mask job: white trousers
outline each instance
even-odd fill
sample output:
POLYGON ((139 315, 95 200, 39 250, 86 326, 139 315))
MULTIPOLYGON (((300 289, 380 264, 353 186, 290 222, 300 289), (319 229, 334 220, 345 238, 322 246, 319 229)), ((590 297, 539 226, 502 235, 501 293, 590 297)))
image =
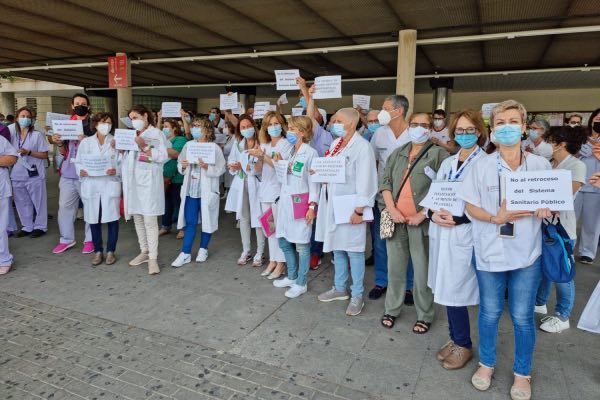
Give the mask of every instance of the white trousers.
MULTIPOLYGON (((60 236, 60 243, 71 243, 75 241, 75 222, 79 206, 79 202, 81 198, 81 184, 79 179, 74 179, 61 177, 59 183, 59 200, 58 221, 60 236)), ((84 242, 91 242, 92 240, 89 224, 85 223, 85 235, 84 242)))
POLYGON ((584 256, 589 257, 593 260, 596 256, 600 234, 600 193, 580 192, 576 195, 575 202, 576 219, 581 222, 581 231, 578 237, 580 256, 584 256))
MULTIPOLYGON (((268 237, 269 261, 282 263, 285 262, 285 258, 284 254, 279 245, 279 241, 274 233, 271 237, 268 237)), ((277 205, 274 203, 261 203, 261 208, 264 214, 270 207, 273 209, 273 214, 276 222, 277 216, 277 205)))
MULTIPOLYGON (((248 191, 247 180, 244 180, 242 207, 241 216, 239 220, 240 233, 242 241, 243 249, 244 253, 251 253, 251 215, 248 191)), ((262 228, 255 228, 257 243, 257 250, 256 254, 260 257, 264 254, 265 240, 265 236, 262 228)))
POLYGON ((12 209, 12 197, 5 197, 0 199, 0 266, 11 266, 13 258, 9 250, 9 246, 8 239, 7 230, 9 223, 9 209, 12 209))
POLYGON ((149 258, 157 261, 158 253, 159 231, 158 216, 146 216, 138 214, 132 215, 141 252, 149 254, 149 258))

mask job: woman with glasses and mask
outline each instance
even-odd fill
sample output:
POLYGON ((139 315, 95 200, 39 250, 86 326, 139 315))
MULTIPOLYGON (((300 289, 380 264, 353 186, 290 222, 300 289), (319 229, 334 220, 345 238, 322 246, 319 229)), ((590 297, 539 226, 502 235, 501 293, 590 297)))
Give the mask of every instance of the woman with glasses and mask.
MULTIPOLYGON (((470 219, 463 210, 462 215, 454 215, 444 208, 435 210, 429 209, 428 215, 433 223, 429 225, 429 267, 428 284, 434 295, 434 302, 446 306, 450 340, 437 352, 437 358, 445 369, 452 370, 462 368, 472 357, 472 346, 468 306, 479 304, 479 293, 474 264, 472 227, 470 219)), ((477 166, 477 161, 486 154, 481 147, 487 142, 487 131, 479 111, 465 110, 453 115, 449 125, 449 137, 461 147, 458 153, 444 160, 437 174, 437 181, 458 182, 463 180, 467 172, 477 166)))

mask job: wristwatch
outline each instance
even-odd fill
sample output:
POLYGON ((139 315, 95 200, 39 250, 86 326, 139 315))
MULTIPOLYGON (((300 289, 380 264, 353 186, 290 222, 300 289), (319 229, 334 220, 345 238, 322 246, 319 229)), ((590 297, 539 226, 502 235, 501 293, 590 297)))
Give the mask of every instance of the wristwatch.
POLYGON ((358 211, 354 210, 354 213, 358 216, 362 217, 363 215, 363 213, 359 213, 358 211))

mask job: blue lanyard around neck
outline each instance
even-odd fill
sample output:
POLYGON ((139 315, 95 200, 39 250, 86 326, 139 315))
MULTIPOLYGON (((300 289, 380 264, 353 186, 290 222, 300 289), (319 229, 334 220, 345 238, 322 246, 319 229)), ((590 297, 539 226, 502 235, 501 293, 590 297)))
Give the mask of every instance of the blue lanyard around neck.
MULTIPOLYGON (((477 155, 481 150, 480 146, 479 148, 470 155, 463 163, 460 168, 458 168, 456 173, 453 177, 453 174, 452 167, 449 173, 449 180, 452 181, 457 181, 465 170, 466 166, 470 161, 477 156, 477 155)), ((458 163, 458 159, 459 155, 457 155, 457 161, 458 163)))

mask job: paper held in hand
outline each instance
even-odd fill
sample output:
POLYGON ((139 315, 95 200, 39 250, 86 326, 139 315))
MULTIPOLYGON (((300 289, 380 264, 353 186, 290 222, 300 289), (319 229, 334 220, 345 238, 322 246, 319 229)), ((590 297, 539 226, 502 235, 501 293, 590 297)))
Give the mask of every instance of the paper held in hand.
POLYGON ((194 164, 198 164, 200 159, 207 164, 215 164, 215 145, 211 143, 188 142, 187 147, 187 159, 189 163, 194 164))
POLYGON ((313 182, 328 183, 345 183, 346 181, 345 169, 346 165, 346 157, 318 157, 313 159, 311 164, 311 168, 315 173, 310 176, 310 177, 313 182))
POLYGON ((53 120, 52 125, 52 129, 54 133, 59 135, 61 140, 78 140, 79 136, 83 135, 83 126, 81 120, 53 120))
POLYGON ((548 208, 553 211, 567 211, 574 210, 572 188, 572 173, 568 170, 555 169, 555 170, 512 172, 505 174, 505 183, 506 203, 508 211, 534 211, 540 208, 548 208))
POLYGON ((123 129, 116 129, 114 137, 115 143, 115 149, 120 150, 127 150, 138 151, 140 146, 135 142, 136 132, 135 130, 123 129))
POLYGON ((270 111, 270 103, 268 102, 255 102, 254 105, 254 110, 253 117, 256 121, 258 119, 262 119, 267 112, 270 111))
POLYGON ((370 108, 370 96, 364 95, 360 95, 354 94, 353 97, 353 108, 357 108, 357 106, 360 106, 362 110, 368 111, 370 108))
POLYGON ((71 115, 55 113, 51 112, 47 112, 46 115, 46 126, 51 127, 54 120, 69 120, 70 116, 71 115))
POLYGON ((110 156, 100 155, 91 155, 82 155, 80 159, 81 161, 80 168, 87 172, 88 176, 93 177, 106 176, 108 170, 113 168, 110 156))
POLYGON ((315 78, 315 85, 316 89, 313 96, 314 99, 321 99, 340 98, 342 97, 341 90, 341 75, 334 75, 330 76, 321 76, 315 78))
POLYGON ((304 109, 301 107, 293 107, 292 110, 292 116, 301 116, 303 113, 304 109))
POLYGON ((161 117, 164 118, 180 118, 181 116, 181 102, 163 102, 161 106, 161 117))
POLYGON ((464 213, 465 205, 464 201, 457 196, 457 191, 460 186, 461 182, 433 181, 426 196, 419 204, 423 207, 438 212, 442 209, 446 210, 454 216, 461 217, 464 213))
MULTIPOLYGON (((356 208, 356 194, 347 195, 334 196, 330 199, 333 203, 334 217, 335 224, 337 225, 350 223, 350 220, 356 208)), ((374 217, 372 207, 364 207, 363 214, 363 221, 373 221, 374 217)))
POLYGON ((299 90, 299 86, 296 82, 296 78, 300 76, 299 69, 291 69, 289 70, 275 70, 275 72, 277 90, 299 90))
POLYGON ((220 109, 223 110, 236 110, 238 107, 238 93, 236 92, 237 93, 221 94, 220 95, 220 109))

